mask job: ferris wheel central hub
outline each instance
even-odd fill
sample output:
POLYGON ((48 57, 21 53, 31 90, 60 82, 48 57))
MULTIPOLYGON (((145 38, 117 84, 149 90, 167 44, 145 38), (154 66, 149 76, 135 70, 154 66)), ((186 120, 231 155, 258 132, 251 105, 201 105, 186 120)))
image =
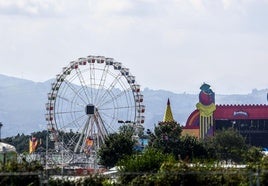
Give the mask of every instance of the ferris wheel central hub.
POLYGON ((96 107, 92 104, 88 104, 85 109, 85 111, 87 115, 94 115, 96 111, 96 107))

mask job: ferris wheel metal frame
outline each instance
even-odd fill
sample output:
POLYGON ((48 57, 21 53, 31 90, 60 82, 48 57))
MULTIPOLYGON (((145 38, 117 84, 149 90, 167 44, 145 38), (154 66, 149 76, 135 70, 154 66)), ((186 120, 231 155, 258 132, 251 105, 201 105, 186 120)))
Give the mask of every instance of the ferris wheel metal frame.
POLYGON ((46 104, 46 114, 45 114, 50 141, 54 142, 53 154, 57 154, 55 162, 69 163, 77 161, 75 155, 80 154, 84 157, 96 154, 97 149, 104 143, 104 140, 109 133, 116 132, 122 123, 121 121, 131 122, 136 131, 143 128, 145 107, 143 103, 143 96, 140 90, 140 85, 136 83, 136 79, 130 72, 129 68, 124 67, 121 62, 116 61, 112 58, 108 58, 103 56, 94 56, 90 55, 70 62, 67 67, 63 67, 62 72, 56 76, 55 80, 51 85, 51 89, 48 95, 48 101, 46 104))

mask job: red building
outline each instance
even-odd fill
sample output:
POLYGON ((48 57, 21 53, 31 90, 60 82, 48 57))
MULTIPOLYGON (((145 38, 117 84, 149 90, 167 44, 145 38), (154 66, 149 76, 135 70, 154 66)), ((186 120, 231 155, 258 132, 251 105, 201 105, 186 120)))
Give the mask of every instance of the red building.
POLYGON ((268 105, 215 105, 215 93, 211 90, 209 85, 203 84, 200 88, 201 90, 199 96, 199 103, 195 106, 198 108, 191 113, 183 130, 183 134, 188 134, 196 136, 203 139, 207 136, 213 136, 215 131, 229 128, 231 127, 237 130, 240 134, 246 138, 246 142, 252 145, 263 147, 268 147, 268 105))

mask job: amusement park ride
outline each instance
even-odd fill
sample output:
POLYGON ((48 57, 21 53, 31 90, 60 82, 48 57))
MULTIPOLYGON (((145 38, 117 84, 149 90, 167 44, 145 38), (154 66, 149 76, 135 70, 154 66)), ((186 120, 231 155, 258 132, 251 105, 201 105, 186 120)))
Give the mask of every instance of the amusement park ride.
POLYGON ((50 92, 48 94, 48 101, 46 104, 46 117, 49 139, 54 145, 54 149, 47 149, 47 153, 46 157, 48 165, 62 164, 67 165, 83 165, 96 164, 97 156, 97 151, 104 142, 105 137, 110 133, 116 132, 122 123, 121 121, 131 121, 135 129, 140 129, 144 121, 144 115, 145 107, 143 104, 143 96, 140 90, 140 85, 136 83, 135 77, 130 72, 129 68, 124 67, 121 62, 117 62, 112 58, 107 58, 103 56, 87 56, 71 62, 67 66, 63 68, 61 73, 57 75, 55 80, 52 84, 50 92))

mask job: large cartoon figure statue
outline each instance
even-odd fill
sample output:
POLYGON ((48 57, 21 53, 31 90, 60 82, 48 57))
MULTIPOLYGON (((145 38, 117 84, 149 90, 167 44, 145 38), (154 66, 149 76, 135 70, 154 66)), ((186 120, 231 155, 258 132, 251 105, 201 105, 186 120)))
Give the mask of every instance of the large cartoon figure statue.
POLYGON ((209 85, 205 83, 200 87, 201 90, 199 94, 199 103, 196 104, 197 109, 198 109, 200 114, 199 117, 199 122, 200 132, 199 137, 202 139, 206 137, 204 136, 211 135, 212 132, 213 134, 213 113, 216 109, 215 102, 215 96, 214 92, 210 89, 210 85, 209 85))
POLYGON ((214 92, 210 89, 210 85, 204 83, 200 88, 201 90, 199 94, 199 102, 202 104, 207 106, 213 103, 215 103, 215 96, 214 92))

